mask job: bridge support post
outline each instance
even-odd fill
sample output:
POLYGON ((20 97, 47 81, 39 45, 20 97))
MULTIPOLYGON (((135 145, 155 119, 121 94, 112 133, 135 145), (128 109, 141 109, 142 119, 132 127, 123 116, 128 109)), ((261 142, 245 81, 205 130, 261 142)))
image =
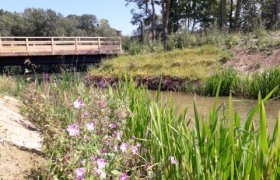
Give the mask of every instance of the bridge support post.
POLYGON ((52 53, 54 56, 54 38, 51 38, 51 45, 52 53))
POLYGON ((2 52, 2 38, 0 38, 0 52, 2 52))
POLYGON ((98 51, 100 51, 100 38, 98 38, 98 51))
POLYGON ((122 51, 122 41, 120 36, 119 38, 119 46, 120 54, 122 51))
POLYGON ((26 38, 26 47, 27 53, 29 50, 29 45, 28 38, 26 38))
POLYGON ((75 51, 77 55, 78 53, 78 45, 77 38, 75 38, 75 51))

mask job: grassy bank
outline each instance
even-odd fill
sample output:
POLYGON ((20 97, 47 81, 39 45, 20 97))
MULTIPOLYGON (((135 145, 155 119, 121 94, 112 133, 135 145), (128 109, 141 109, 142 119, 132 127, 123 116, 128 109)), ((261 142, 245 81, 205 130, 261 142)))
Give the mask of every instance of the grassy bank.
POLYGON ((126 73, 130 76, 135 77, 161 77, 159 76, 168 77, 175 77, 191 79, 202 79, 206 77, 210 72, 218 68, 220 64, 220 61, 225 61, 230 58, 230 54, 224 50, 221 49, 214 46, 202 46, 202 47, 187 49, 156 53, 152 54, 140 55, 123 55, 116 58, 106 60, 101 63, 100 67, 96 68, 94 67, 89 70, 89 75, 106 76, 113 76, 117 77, 126 73))
MULTIPOLYGON (((259 94, 259 103, 248 115, 243 124, 241 123, 238 112, 233 112, 231 97, 229 101, 229 115, 223 110, 225 106, 215 103, 208 119, 204 119, 195 108, 195 119, 187 119, 187 109, 181 113, 172 104, 168 106, 162 105, 160 95, 154 100, 143 86, 136 88, 133 81, 128 80, 121 84, 113 91, 109 88, 104 91, 94 88, 84 86, 77 73, 59 80, 47 79, 40 85, 33 84, 22 89, 22 97, 26 101, 22 111, 44 134, 45 155, 49 161, 49 168, 40 173, 47 179, 115 179, 125 177, 132 179, 237 179, 280 179, 280 159, 279 155, 280 149, 280 119, 276 120, 274 132, 268 137, 266 127, 265 103, 276 89, 263 99, 259 94), (260 113, 260 128, 257 128, 252 118, 256 113, 260 113), (195 126, 188 125, 193 122, 195 126)), ((218 91, 220 86, 216 86, 218 91)))

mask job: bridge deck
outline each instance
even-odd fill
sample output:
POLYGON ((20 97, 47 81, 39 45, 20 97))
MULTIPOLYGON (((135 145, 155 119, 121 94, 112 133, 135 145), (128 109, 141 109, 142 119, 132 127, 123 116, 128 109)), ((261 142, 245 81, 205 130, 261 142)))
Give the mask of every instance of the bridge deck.
POLYGON ((0 57, 10 57, 33 56, 55 56, 62 55, 60 56, 67 55, 114 55, 120 53, 122 50, 121 37, 0 37, 0 57))

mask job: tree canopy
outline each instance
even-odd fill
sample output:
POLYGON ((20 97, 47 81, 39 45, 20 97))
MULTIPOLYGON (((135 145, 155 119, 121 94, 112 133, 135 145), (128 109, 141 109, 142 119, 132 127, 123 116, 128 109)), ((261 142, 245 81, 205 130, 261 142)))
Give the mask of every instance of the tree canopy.
POLYGON ((116 30, 110 27, 108 20, 104 19, 98 20, 96 16, 91 14, 85 14, 80 16, 76 15, 69 15, 65 17, 61 14, 49 9, 46 10, 42 9, 30 8, 26 8, 23 13, 13 13, 8 11, 0 10, 0 36, 58 36, 117 36, 116 30))
POLYGON ((146 30, 154 37, 162 37, 165 39, 168 34, 175 33, 185 29, 192 31, 202 31, 212 26, 217 25, 220 29, 229 31, 230 32, 239 30, 246 31, 253 31, 257 26, 261 26, 267 29, 272 29, 279 28, 278 22, 279 20, 279 0, 124 0, 128 3, 135 3, 137 8, 131 11, 133 15, 132 22, 134 24, 142 24, 138 22, 144 23, 146 30), (155 6, 160 9, 161 14, 157 14, 154 10, 155 6))

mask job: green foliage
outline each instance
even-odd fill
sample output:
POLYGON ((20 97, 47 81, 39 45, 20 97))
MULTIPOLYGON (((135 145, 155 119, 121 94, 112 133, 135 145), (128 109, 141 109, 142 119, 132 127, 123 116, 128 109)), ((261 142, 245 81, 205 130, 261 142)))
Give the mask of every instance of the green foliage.
MULTIPOLYGON (((226 108, 222 105, 217 108, 216 103, 211 111, 208 121, 199 114, 194 99, 195 126, 188 124, 187 111, 186 109, 180 114, 177 108, 173 106, 172 101, 166 106, 161 103, 158 93, 155 100, 150 100, 149 95, 145 96, 146 92, 140 88, 135 89, 133 83, 130 83, 120 87, 117 93, 124 97, 129 97, 130 101, 130 108, 135 115, 128 121, 131 128, 127 129, 127 134, 137 134, 149 148, 149 161, 152 162, 154 171, 159 172, 157 179, 200 179, 205 176, 208 179, 248 179, 246 178, 259 179, 260 176, 275 180, 280 177, 278 172, 280 159, 278 155, 279 149, 278 145, 280 140, 275 137, 280 134, 277 128, 272 132, 273 136, 267 136, 266 129, 266 120, 264 104, 274 92, 273 90, 264 100, 260 98, 260 102, 245 120, 244 126, 240 126, 240 121, 239 114, 234 112, 231 97, 229 103, 229 115, 222 109, 226 108), (259 109, 260 111, 260 123, 262 127, 260 131, 255 129, 255 126, 251 119, 259 109), (173 156, 180 163, 177 165, 171 164, 170 160, 167 156, 173 156), (230 117, 230 124, 227 122, 230 117)), ((219 90, 222 81, 217 85, 219 90)), ((216 94, 216 102, 218 98, 219 93, 216 94)))
POLYGON ((3 75, 1 76, 0 77, 0 94, 4 94, 8 95, 17 96, 20 94, 21 94, 22 90, 25 85, 26 84, 22 81, 18 81, 13 78, 8 76, 3 75))
POLYGON ((44 10, 45 9, 28 8, 22 13, 13 13, 6 11, 0 10, 0 36, 106 36, 117 36, 116 31, 110 27, 107 20, 102 19, 98 21, 95 15, 85 14, 80 16, 74 15, 69 15, 66 17, 50 9, 44 10))
POLYGON ((225 43, 229 49, 236 45, 238 45, 240 41, 240 37, 237 35, 233 34, 229 34, 226 39, 225 43))
POLYGON ((96 158, 102 158, 107 162, 104 170, 108 178, 118 178, 121 173, 126 172, 131 179, 200 179, 204 177, 208 179, 258 179, 262 178, 275 180, 279 179, 280 149, 279 143, 280 131, 280 116, 276 122, 275 128, 271 135, 267 135, 266 124, 265 103, 278 89, 273 89, 263 100, 259 94, 259 103, 247 116, 243 125, 238 113, 233 111, 232 98, 229 98, 229 115, 224 110, 226 106, 217 104, 219 93, 224 87, 230 87, 227 83, 229 79, 236 76, 235 72, 229 69, 221 75, 232 76, 217 81, 215 102, 208 119, 199 114, 194 98, 194 121, 188 118, 186 109, 181 112, 173 105, 171 96, 168 104, 163 103, 159 91, 153 96, 143 87, 136 88, 132 79, 126 77, 126 81, 120 84, 114 91, 110 88, 106 91, 85 87, 81 81, 79 74, 75 74, 68 76, 62 76, 59 81, 46 81, 40 85, 35 84, 27 86, 22 94, 25 101, 24 113, 44 133, 45 154, 49 163, 49 168, 46 176, 55 179, 75 179, 75 169, 79 167, 85 167, 87 179, 99 177, 96 171, 96 158), (123 143, 116 140, 112 130, 109 125, 114 122, 117 126, 116 130, 125 132, 121 140, 128 143, 130 148, 137 142, 141 143, 146 152, 140 152, 140 147, 137 156, 129 150, 125 153, 115 150, 114 146, 118 147, 123 143), (74 137, 69 137, 66 128, 74 123, 78 125, 80 134, 74 137), (85 122, 93 122, 100 133, 91 132, 86 129, 85 122), (75 110, 72 103, 78 98, 85 103, 85 107, 75 110), (256 129, 253 117, 259 112, 260 129, 256 129), (101 107, 97 101, 102 101, 101 107), (137 138, 131 141, 132 136, 137 138), (102 153, 104 147, 106 152, 102 153), (87 117, 83 114, 87 112, 87 117))
POLYGON ((197 43, 197 39, 195 35, 188 31, 190 30, 185 30, 181 32, 180 33, 174 34, 169 35, 168 40, 166 44, 166 49, 169 50, 180 49, 187 48, 193 46, 195 46, 197 43))
POLYGON ((230 91, 235 90, 238 85, 240 81, 240 76, 239 78, 238 73, 235 69, 231 68, 227 68, 223 70, 215 73, 212 75, 211 75, 205 79, 205 92, 203 92, 207 95, 211 95, 214 96, 218 88, 219 83, 221 80, 221 84, 220 95, 229 95, 230 91))
MULTIPOLYGON (((252 75, 252 77, 249 77, 244 80, 245 82, 246 80, 246 86, 243 89, 244 92, 249 96, 257 97, 259 91, 263 97, 267 94, 275 87, 280 85, 280 67, 277 67, 277 68, 270 70, 265 70, 262 72, 257 72, 252 75)), ((272 97, 278 97, 280 94, 280 90, 278 89, 274 94, 272 97)), ((245 83, 241 83, 244 84, 245 84, 245 83)))
MULTIPOLYGON (((90 74, 96 76, 113 76, 118 77, 125 73, 133 77, 147 77, 151 78, 155 77, 160 78, 161 76, 166 77, 175 77, 191 79, 202 79, 207 76, 209 71, 217 65, 219 64, 221 59, 226 59, 230 58, 229 53, 225 51, 214 46, 209 45, 191 49, 186 49, 142 55, 123 55, 116 58, 106 60, 101 63, 99 67, 92 67, 89 71, 90 74)), ((136 50, 142 51, 144 50, 137 46, 136 50)))

